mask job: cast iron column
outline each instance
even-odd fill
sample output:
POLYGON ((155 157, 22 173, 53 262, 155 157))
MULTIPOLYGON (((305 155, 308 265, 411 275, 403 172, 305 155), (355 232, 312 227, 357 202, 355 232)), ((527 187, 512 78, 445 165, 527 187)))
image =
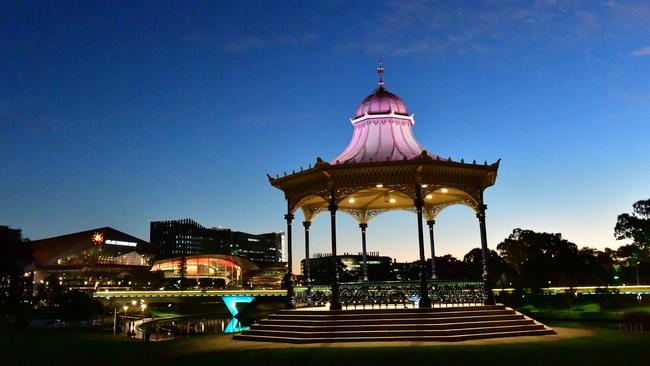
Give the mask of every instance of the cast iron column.
POLYGON ((336 243, 336 212, 338 208, 336 201, 336 190, 332 188, 329 209, 331 216, 331 238, 332 254, 331 258, 332 274, 331 293, 330 310, 341 310, 342 306, 340 300, 339 285, 338 261, 336 243))
POLYGON ((366 231, 368 224, 366 223, 360 223, 359 226, 361 230, 362 240, 362 255, 363 267, 362 265, 363 273, 363 281, 366 282, 368 281, 367 260, 366 238, 366 231))
POLYGON ((428 220, 427 223, 429 230, 429 234, 431 250, 431 273, 431 277, 432 281, 437 279, 435 262, 435 255, 434 234, 434 228, 435 220, 428 220))
POLYGON ((485 215, 485 211, 488 206, 481 203, 477 215, 478 220, 480 225, 481 245, 482 261, 483 269, 482 273, 483 289, 484 305, 494 305, 495 303, 494 295, 493 295, 489 278, 488 265, 488 260, 489 256, 487 244, 487 240, 485 215))
POLYGON ((416 198, 414 202, 417 214, 418 226, 418 236, 420 260, 420 299, 418 304, 420 308, 431 308, 431 302, 429 297, 428 290, 426 263, 424 247, 424 239, 422 219, 422 212, 424 203, 422 197, 421 188, 419 184, 416 187, 416 198))
POLYGON ((287 236, 288 258, 288 264, 287 273, 285 278, 285 282, 287 290, 287 298, 286 309, 295 309, 296 305, 293 284, 292 251, 292 221, 294 216, 290 211, 285 215, 285 219, 287 222, 287 236))
POLYGON ((307 298, 307 303, 309 307, 313 306, 313 300, 311 290, 310 264, 309 234, 309 230, 311 223, 310 221, 304 221, 303 223, 305 234, 305 255, 304 270, 304 274, 305 284, 307 288, 306 294, 307 298))

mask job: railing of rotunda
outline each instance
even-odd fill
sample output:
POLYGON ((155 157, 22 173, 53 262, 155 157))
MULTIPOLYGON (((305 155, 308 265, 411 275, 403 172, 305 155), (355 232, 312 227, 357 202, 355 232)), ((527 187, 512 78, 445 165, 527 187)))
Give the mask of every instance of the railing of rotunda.
MULTIPOLYGON (((340 297, 342 305, 348 307, 371 307, 416 305, 420 298, 419 281, 390 281, 386 282, 366 282, 340 283, 340 297)), ((429 295, 433 304, 440 306, 455 306, 477 304, 483 303, 484 299, 482 282, 434 280, 428 283, 429 295)), ((325 306, 331 298, 330 285, 312 285, 311 290, 311 299, 314 306, 325 306)), ((309 303, 307 288, 301 286, 294 289, 297 307, 306 307, 309 303)))

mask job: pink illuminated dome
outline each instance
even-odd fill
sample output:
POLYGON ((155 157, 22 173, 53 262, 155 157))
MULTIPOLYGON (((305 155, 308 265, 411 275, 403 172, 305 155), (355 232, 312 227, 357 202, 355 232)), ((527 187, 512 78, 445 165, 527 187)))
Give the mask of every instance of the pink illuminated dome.
POLYGON ((408 110, 403 100, 398 96, 388 91, 384 86, 383 75, 384 70, 381 64, 377 69, 379 76, 379 81, 377 89, 371 94, 362 100, 360 104, 357 108, 354 117, 355 119, 367 114, 384 114, 393 112, 394 114, 408 115, 408 110))
MULTIPOLYGON (((377 69, 379 76, 378 86, 372 94, 364 98, 356 110, 355 115, 351 122, 353 126, 353 133, 347 148, 330 164, 365 163, 370 162, 412 159, 421 155, 425 150, 417 141, 413 133, 412 127, 415 122, 414 117, 410 115, 404 101, 398 96, 387 91, 384 85, 383 76, 384 69, 381 63, 377 69)), ((430 156, 436 158, 437 156, 425 153, 430 156)))
POLYGON ((408 115, 408 110, 403 100, 398 96, 386 90, 382 82, 380 82, 379 86, 374 93, 364 98, 356 110, 354 118, 360 117, 366 114, 382 114, 394 112, 395 114, 408 115))

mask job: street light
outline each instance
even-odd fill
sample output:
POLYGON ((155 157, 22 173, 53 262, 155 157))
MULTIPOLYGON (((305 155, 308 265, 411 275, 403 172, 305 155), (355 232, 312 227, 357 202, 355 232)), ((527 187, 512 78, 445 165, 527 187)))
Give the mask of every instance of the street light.
POLYGON ((123 308, 125 315, 126 318, 128 307, 128 305, 124 305, 123 308))

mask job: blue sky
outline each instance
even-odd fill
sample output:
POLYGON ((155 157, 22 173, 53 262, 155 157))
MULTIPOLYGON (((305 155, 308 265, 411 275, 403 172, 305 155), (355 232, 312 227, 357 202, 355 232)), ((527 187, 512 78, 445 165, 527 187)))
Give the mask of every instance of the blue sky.
MULTIPOLYGON (((631 210, 632 202, 650 197, 650 4, 645 1, 560 1, 268 2, 162 2, 129 1, 1 2, 0 7, 0 146, 0 223, 20 228, 33 240, 108 225, 148 240, 149 221, 191 217, 207 226, 221 226, 249 232, 284 231, 284 195, 269 185, 265 173, 277 174, 314 163, 317 156, 329 161, 345 148, 352 132, 349 120, 359 102, 376 87, 376 60, 384 58, 386 87, 402 97, 415 117, 414 135, 430 152, 460 160, 502 161, 496 186, 486 192, 489 243, 493 248, 516 227, 560 233, 581 246, 618 247, 612 233, 617 214, 631 210)), ((414 260, 417 255, 416 219, 412 214, 392 212, 369 223, 368 248, 401 260, 414 260)), ((460 256, 479 244, 478 223, 470 209, 456 206, 443 212, 436 221, 438 253, 460 256)), ((352 218, 340 214, 339 252, 359 252, 359 231, 352 218)), ((321 216, 312 227, 313 252, 329 252, 328 220, 321 216)), ((297 259, 303 254, 302 229, 295 230, 297 259)))

